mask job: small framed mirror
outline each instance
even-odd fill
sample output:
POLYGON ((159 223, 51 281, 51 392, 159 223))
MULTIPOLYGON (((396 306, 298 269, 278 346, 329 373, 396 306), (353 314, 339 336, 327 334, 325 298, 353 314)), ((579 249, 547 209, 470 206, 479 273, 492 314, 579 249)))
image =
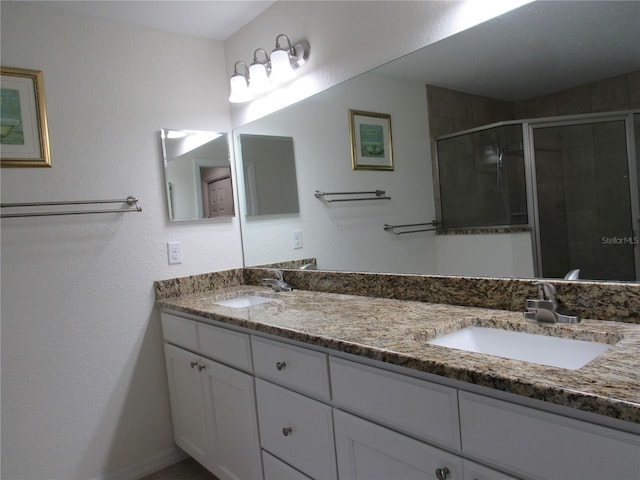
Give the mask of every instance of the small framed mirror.
POLYGON ((230 161, 229 138, 228 133, 208 131, 161 129, 161 137, 163 156, 168 214, 170 221, 188 221, 235 216, 232 175, 230 161))

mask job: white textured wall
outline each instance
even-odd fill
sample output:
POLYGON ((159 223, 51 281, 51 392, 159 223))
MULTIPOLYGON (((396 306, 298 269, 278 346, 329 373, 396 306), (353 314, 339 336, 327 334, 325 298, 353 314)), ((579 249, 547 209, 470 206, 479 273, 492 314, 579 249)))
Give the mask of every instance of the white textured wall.
POLYGON ((230 131, 223 47, 220 43, 72 15, 42 6, 2 2, 1 47, 2 65, 44 70, 53 167, 49 169, 2 169, 2 202, 38 201, 139 196, 143 213, 2 220, 2 479, 95 479, 111 473, 116 478, 133 478, 147 468, 160 465, 177 452, 173 445, 158 311, 154 308, 153 280, 242 266, 238 219, 176 225, 167 223, 159 132, 161 127, 230 131), (176 266, 167 266, 166 241, 182 241, 184 262, 176 266))
POLYGON ((437 260, 438 266, 437 273, 441 275, 452 275, 521 278, 534 278, 532 241, 530 232, 519 232, 521 233, 498 234, 444 235, 436 237, 437 260))

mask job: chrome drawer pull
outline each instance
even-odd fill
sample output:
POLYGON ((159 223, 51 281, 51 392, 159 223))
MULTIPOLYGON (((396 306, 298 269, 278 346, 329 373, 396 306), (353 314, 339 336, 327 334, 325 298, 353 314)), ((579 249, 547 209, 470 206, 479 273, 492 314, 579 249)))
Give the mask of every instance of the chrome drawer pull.
POLYGON ((276 365, 277 370, 281 371, 285 369, 286 367, 286 363, 284 362, 277 362, 276 365))
POLYGON ((437 468, 435 471, 436 478, 439 480, 446 480, 448 477, 450 472, 448 468, 447 467, 443 467, 441 468, 437 468))
POLYGON ((286 436, 290 436, 288 435, 292 434, 292 428, 290 427, 283 427, 282 430, 283 435, 286 436))

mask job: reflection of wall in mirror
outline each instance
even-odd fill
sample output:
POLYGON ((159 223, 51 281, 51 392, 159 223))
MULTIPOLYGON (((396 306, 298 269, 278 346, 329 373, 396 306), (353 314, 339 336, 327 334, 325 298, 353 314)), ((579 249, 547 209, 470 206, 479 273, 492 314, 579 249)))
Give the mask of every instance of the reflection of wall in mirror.
POLYGON ((266 264, 285 259, 305 258, 310 254, 319 259, 318 267, 324 269, 379 271, 416 271, 435 267, 436 261, 432 254, 433 234, 406 236, 400 241, 383 230, 384 223, 413 223, 419 217, 434 215, 428 148, 426 113, 412 108, 419 102, 424 103, 425 85, 365 75, 269 116, 264 122, 257 121, 238 129, 239 133, 267 133, 271 135, 292 135, 295 140, 300 206, 300 217, 272 218, 265 222, 250 221, 242 223, 246 265, 266 264), (349 127, 349 109, 390 113, 394 124, 394 155, 401 161, 395 171, 353 171, 351 166, 349 127), (367 191, 384 188, 392 197, 392 201, 352 202, 327 205, 315 198, 314 191, 367 191), (303 249, 293 249, 292 231, 303 231, 304 240, 303 249))
POLYGON ((299 212, 299 206, 293 138, 288 136, 254 135, 244 134, 240 136, 241 158, 243 167, 246 205, 246 214, 250 216, 265 215, 294 214, 299 212))

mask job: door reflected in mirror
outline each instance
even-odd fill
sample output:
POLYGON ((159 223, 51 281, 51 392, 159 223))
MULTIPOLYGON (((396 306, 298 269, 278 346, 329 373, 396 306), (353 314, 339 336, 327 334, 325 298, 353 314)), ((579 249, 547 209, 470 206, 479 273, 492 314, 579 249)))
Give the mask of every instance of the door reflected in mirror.
POLYGON ((229 139, 227 133, 206 131, 161 129, 161 133, 168 215, 170 221, 186 221, 235 216, 233 186, 229 150, 229 139))

